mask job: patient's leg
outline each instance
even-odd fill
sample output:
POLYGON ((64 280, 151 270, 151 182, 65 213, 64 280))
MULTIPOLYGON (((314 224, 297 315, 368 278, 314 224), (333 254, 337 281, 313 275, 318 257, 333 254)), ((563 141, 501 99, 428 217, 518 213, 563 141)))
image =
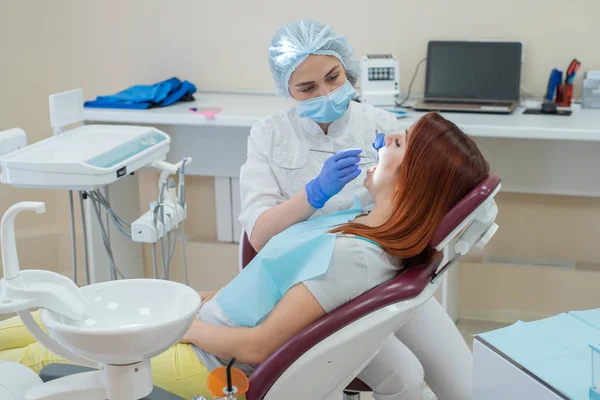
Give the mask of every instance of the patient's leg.
MULTIPOLYGON (((16 316, 0 322, 0 351, 11 349, 22 348, 36 341, 23 324, 20 318, 16 316)), ((41 325, 39 314, 39 310, 32 313, 32 314, 38 325, 41 325)))
POLYGON ((38 374, 46 365, 53 363, 70 363, 47 350, 46 348, 37 342, 18 348, 14 348, 2 351, 0 351, 0 360, 5 361, 17 362, 18 363, 28 367, 38 374))
POLYGON ((472 398, 472 355, 464 339, 455 324, 435 298, 432 298, 416 311, 395 335, 417 356, 425 371, 425 380, 429 386, 440 399, 447 400, 467 400, 472 398))
POLYGON ((377 355, 357 377, 374 390, 374 400, 421 400, 422 384, 424 380, 424 373, 423 368, 413 353, 392 334, 385 341, 381 350, 377 355))

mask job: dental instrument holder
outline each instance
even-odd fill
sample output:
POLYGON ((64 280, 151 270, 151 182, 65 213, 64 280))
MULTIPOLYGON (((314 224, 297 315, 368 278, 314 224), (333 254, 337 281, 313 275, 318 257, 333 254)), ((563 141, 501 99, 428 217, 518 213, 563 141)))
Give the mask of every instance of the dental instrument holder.
POLYGON ((564 83, 558 85, 557 88, 556 101, 556 105, 560 107, 570 107, 572 101, 573 85, 571 84, 564 83))
POLYGON ((173 202, 167 202, 160 198, 157 205, 153 202, 150 206, 150 210, 148 211, 131 224, 131 232, 132 240, 145 243, 155 243, 165 236, 169 232, 176 228, 185 220, 187 213, 187 206, 181 196, 185 196, 185 192, 182 169, 188 164, 192 162, 192 158, 186 157, 175 165, 164 161, 156 161, 151 166, 162 171, 161 172, 159 179, 159 192, 162 193, 164 189, 162 184, 168 182, 169 175, 179 175, 180 180, 177 192, 178 196, 177 201, 173 202))
MULTIPOLYGON (((65 348, 46 333, 36 322, 29 311, 34 308, 43 308, 71 319, 84 320, 87 301, 80 292, 78 287, 68 278, 54 272, 39 270, 30 270, 20 271, 15 236, 14 222, 17 215, 26 210, 44 213, 46 204, 38 202, 22 202, 14 205, 4 214, 0 226, 0 241, 2 245, 2 258, 4 278, 0 282, 0 314, 17 313, 29 331, 39 343, 58 356, 85 366, 97 367, 96 363, 78 356, 65 348)), ((127 365, 101 365, 101 370, 72 375, 33 387, 26 394, 27 400, 74 400, 84 398, 90 400, 134 400, 145 397, 151 392, 153 387, 149 359, 127 365)))

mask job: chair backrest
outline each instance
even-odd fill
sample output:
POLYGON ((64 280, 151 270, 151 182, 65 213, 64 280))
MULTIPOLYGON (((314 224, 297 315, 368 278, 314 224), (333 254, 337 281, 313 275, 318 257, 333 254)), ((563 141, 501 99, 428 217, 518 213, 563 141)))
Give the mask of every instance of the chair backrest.
MULTIPOLYGON (((250 389, 247 395, 247 400, 261 400, 283 374, 311 349, 349 325, 380 312, 385 307, 397 304, 416 297, 428 286, 441 264, 442 254, 438 253, 429 264, 416 267, 358 297, 320 319, 294 337, 258 367, 250 378, 250 389)), ((496 192, 500 185, 500 178, 492 174, 485 179, 446 214, 429 245, 437 249, 442 242, 449 243, 448 235, 455 235, 459 227, 468 225, 468 221, 479 207, 496 192)), ((247 247, 242 253, 245 264, 249 263, 256 254, 245 237, 242 246, 247 247)), ((384 321, 390 317, 382 314, 377 321, 384 321)), ((383 332, 382 341, 389 333, 383 332)), ((332 347, 343 345, 335 343, 332 347)), ((368 326, 361 332, 367 332, 368 326)), ((351 337, 346 340, 357 339, 351 337)), ((398 329, 392 325, 393 329, 398 329)))

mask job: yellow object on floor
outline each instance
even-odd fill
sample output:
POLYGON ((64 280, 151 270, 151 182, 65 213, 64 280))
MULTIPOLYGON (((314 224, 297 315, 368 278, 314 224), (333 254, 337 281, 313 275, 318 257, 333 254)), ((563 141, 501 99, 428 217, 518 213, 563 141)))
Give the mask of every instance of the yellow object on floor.
MULTIPOLYGON (((191 345, 179 343, 151 360, 152 376, 154 385, 189 400, 195 395, 201 395, 209 399, 212 398, 206 384, 209 373, 207 369, 198 359, 191 345)), ((38 374, 43 367, 52 363, 72 363, 53 354, 34 339, 17 316, 0 322, 0 360, 17 362, 30 368, 38 374)), ((36 321, 40 324, 39 312, 32 313, 36 321)))

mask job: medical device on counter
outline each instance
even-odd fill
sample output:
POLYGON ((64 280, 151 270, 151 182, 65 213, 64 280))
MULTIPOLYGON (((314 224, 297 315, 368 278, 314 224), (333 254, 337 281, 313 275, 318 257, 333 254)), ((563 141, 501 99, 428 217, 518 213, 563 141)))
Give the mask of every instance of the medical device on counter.
POLYGON ((83 125, 83 95, 81 89, 50 95, 50 120, 55 135, 27 146, 25 133, 17 128, 0 133, 0 154, 1 182, 15 187, 68 190, 69 196, 73 252, 73 280, 77 282, 76 254, 73 191, 79 191, 86 271, 86 283, 89 283, 88 249, 84 211, 84 200, 90 200, 88 211, 97 218, 103 243, 106 250, 112 279, 126 278, 117 267, 111 247, 109 224, 110 219, 122 234, 132 241, 153 243, 153 258, 155 279, 159 277, 156 256, 156 243, 160 241, 162 272, 162 278, 168 279, 170 266, 178 238, 182 241, 185 280, 187 284, 187 266, 183 230, 183 224, 186 214, 184 173, 186 164, 191 163, 191 158, 185 158, 176 164, 165 162, 172 141, 167 134, 155 128, 142 126, 98 125, 83 125), (110 204, 108 185, 144 167, 152 167, 161 171, 159 182, 159 197, 151 206, 151 210, 132 223, 127 222, 120 218, 110 204), (65 130, 66 125, 81 125, 72 129, 65 130), (106 214, 106 223, 102 219, 102 207, 106 214), (170 175, 179 176, 178 185, 170 175))
POLYGON ((360 101, 364 103, 368 103, 375 106, 395 106, 400 94, 400 74, 398 61, 394 55, 390 54, 383 54, 379 55, 366 55, 361 58, 360 101))
POLYGON ((153 389, 150 360, 175 344, 191 325, 201 305, 199 294, 187 285, 165 280, 134 279, 100 283, 78 288, 76 284, 63 275, 46 270, 20 270, 15 237, 14 222, 19 213, 26 210, 44 213, 46 204, 37 202, 22 202, 13 206, 4 214, 0 227, 1 234, 3 278, 0 282, 0 314, 17 313, 28 330, 39 343, 56 355, 81 365, 92 367, 97 370, 67 376, 45 383, 30 370, 17 363, 0 362, 0 399, 5 400, 136 400, 149 395, 153 389), (41 307, 40 316, 45 330, 37 324, 30 311, 41 307))

